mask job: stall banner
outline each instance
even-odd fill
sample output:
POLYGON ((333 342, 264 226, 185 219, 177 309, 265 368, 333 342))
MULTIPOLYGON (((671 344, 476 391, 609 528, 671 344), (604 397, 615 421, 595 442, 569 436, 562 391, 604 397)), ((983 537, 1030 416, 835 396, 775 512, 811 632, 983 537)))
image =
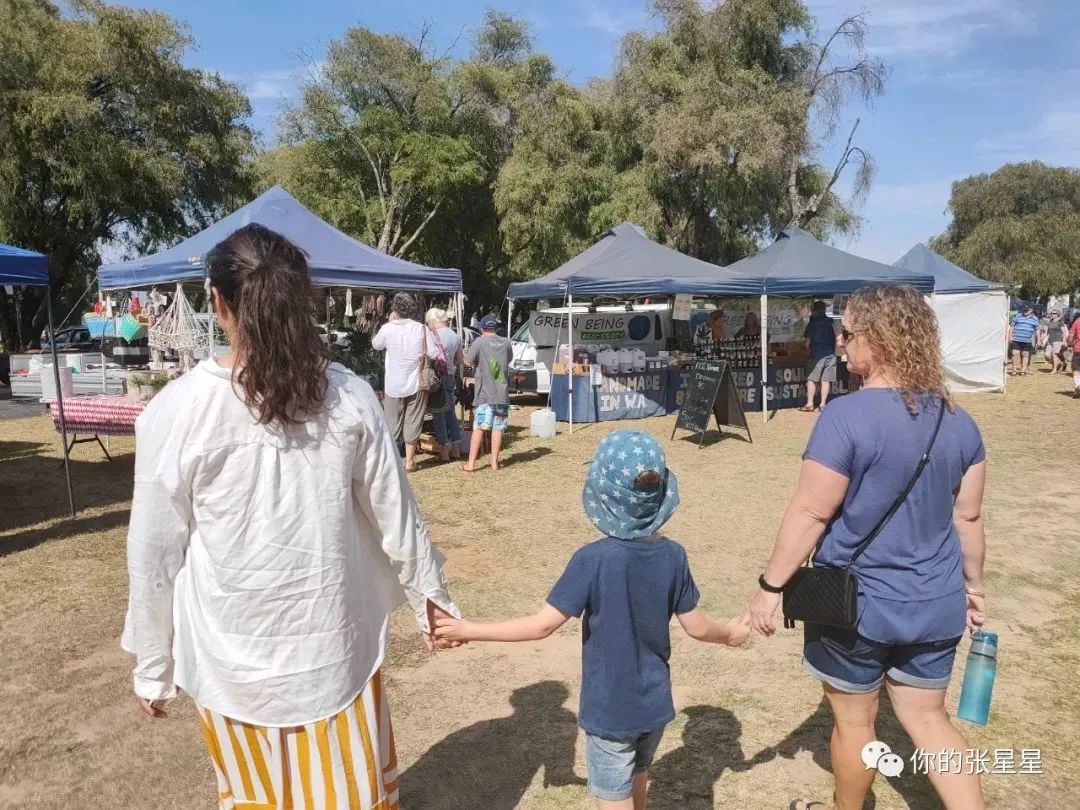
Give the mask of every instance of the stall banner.
POLYGON ((691 294, 676 294, 673 305, 672 314, 673 321, 687 321, 691 319, 693 301, 691 294))
POLYGON ((568 379, 573 380, 573 418, 575 423, 583 423, 663 416, 668 413, 669 394, 668 389, 670 376, 667 370, 636 374, 605 376, 599 386, 593 386, 589 375, 553 375, 552 380, 551 403, 558 421, 568 421, 568 379))
MULTIPOLYGON (((805 404, 807 370, 803 367, 782 367, 770 366, 768 370, 768 384, 764 392, 770 410, 776 410, 797 407, 805 404)), ((745 411, 762 411, 761 369, 739 369, 730 371, 740 401, 745 411)), ((673 372, 675 378, 669 384, 668 412, 679 410, 682 406, 688 382, 689 371, 673 372)), ((832 385, 832 396, 848 393, 845 375, 839 375, 838 381, 832 385)))
MULTIPOLYGON (((804 340, 805 327, 809 319, 813 299, 769 298, 768 339, 770 343, 804 340)), ((755 336, 760 335, 760 303, 751 299, 719 299, 715 305, 723 312, 727 339, 733 339, 740 334, 755 336)), ((702 330, 708 331, 709 316, 711 311, 697 310, 692 314, 690 321, 691 334, 696 335, 702 330)))
MULTIPOLYGON (((658 312, 591 313, 575 312, 573 318, 574 335, 572 345, 579 346, 587 344, 640 345, 643 349, 648 344, 655 343, 653 321, 662 315, 658 312)), ((530 316, 529 329, 533 341, 537 347, 549 347, 567 344, 568 314, 536 311, 530 316)))

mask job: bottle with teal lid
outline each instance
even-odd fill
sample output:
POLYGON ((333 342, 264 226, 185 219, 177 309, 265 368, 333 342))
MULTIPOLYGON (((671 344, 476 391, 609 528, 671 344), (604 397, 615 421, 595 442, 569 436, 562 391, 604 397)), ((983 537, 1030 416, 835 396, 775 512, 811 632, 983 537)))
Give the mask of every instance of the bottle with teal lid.
POLYGON ((976 724, 983 725, 987 724, 996 672, 998 644, 997 634, 979 630, 972 635, 971 647, 968 655, 957 716, 961 719, 976 724))

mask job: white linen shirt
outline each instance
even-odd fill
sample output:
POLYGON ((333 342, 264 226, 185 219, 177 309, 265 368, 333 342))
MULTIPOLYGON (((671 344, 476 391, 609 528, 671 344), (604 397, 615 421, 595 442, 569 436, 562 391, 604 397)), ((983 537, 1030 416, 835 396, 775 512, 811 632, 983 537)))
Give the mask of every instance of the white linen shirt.
POLYGON ((376 397, 368 384, 336 364, 329 367, 326 411, 302 424, 282 429, 259 425, 232 386, 230 371, 209 360, 162 389, 137 420, 134 492, 127 545, 130 593, 122 646, 136 655, 135 694, 149 700, 173 697, 179 686, 201 706, 236 720, 263 726, 295 726, 326 718, 349 706, 381 664, 386 650, 390 612, 407 597, 422 629, 427 630, 427 599, 459 616, 449 598, 441 570, 443 556, 433 547, 376 397))
POLYGON ((427 354, 433 360, 441 360, 442 354, 435 339, 426 326, 414 320, 401 318, 389 321, 381 327, 372 340, 372 348, 386 351, 385 361, 384 392, 387 397, 400 398, 412 396, 419 391, 419 359, 423 351, 424 335, 427 330, 427 354))

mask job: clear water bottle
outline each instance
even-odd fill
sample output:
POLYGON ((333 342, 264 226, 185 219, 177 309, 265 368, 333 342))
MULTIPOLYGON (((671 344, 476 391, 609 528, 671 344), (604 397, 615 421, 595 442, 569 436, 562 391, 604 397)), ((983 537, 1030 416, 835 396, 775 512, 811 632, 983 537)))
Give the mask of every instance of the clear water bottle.
POLYGON ((965 671, 957 716, 963 720, 984 726, 988 719, 997 664, 998 636, 994 633, 983 631, 977 631, 973 634, 965 671))

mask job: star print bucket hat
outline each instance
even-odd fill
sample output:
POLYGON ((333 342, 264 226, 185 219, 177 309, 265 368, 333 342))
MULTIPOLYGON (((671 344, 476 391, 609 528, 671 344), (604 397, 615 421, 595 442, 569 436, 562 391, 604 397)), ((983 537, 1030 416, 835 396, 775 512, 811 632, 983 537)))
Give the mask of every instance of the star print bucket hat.
POLYGON ((587 515, 593 524, 607 536, 623 539, 641 539, 656 533, 671 517, 679 503, 677 477, 667 468, 664 450, 651 434, 630 430, 615 430, 602 440, 590 465, 583 492, 583 503, 587 515), (649 471, 656 473, 652 485, 638 482, 639 476, 649 471))

